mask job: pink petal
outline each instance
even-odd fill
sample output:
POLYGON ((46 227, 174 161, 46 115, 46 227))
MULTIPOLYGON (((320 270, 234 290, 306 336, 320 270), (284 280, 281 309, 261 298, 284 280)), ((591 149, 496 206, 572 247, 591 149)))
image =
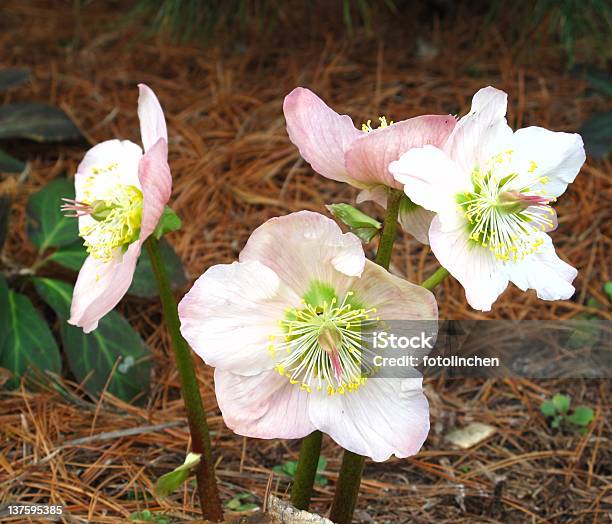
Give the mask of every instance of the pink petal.
POLYGON ((327 178, 339 181, 350 181, 345 166, 345 153, 351 144, 361 133, 354 126, 350 117, 346 115, 339 115, 331 109, 316 95, 308 89, 298 87, 285 97, 283 108, 287 125, 287 129, 290 139, 298 148, 302 156, 312 167, 315 171, 327 178))
POLYGON ((399 379, 387 378, 381 379, 371 378, 354 392, 342 395, 338 394, 330 396, 324 393, 311 394, 309 406, 310 418, 316 428, 331 436, 340 446, 355 453, 366 456, 377 462, 385 461, 392 455, 402 458, 414 455, 419 451, 429 433, 429 412, 427 400, 422 391, 422 379, 399 379))
POLYGON ((167 160, 167 142, 161 137, 145 154, 142 158, 139 165, 139 177, 144 199, 143 206, 140 240, 144 241, 153 231, 157 225, 165 207, 170 197, 172 185, 172 179, 167 160))
POLYGON ((276 361, 269 346, 285 337, 277 322, 284 317, 286 308, 300 306, 300 297, 286 292, 274 271, 257 261, 247 261, 212 266, 196 281, 191 289, 180 302, 178 307, 181 324, 181 332, 192 348, 208 365, 243 375, 253 375, 272 369, 276 361), (277 337, 274 341, 270 339, 271 335, 277 337))
POLYGON ((214 375, 217 400, 226 425, 237 434, 250 437, 266 439, 279 438, 302 438, 316 429, 308 417, 309 394, 304 391, 297 385, 291 384, 287 378, 281 376, 275 371, 264 372, 254 376, 247 377, 238 375, 217 368, 214 375))
POLYGON ((377 309, 376 315, 381 317, 381 320, 434 320, 438 318, 438 311, 435 296, 427 289, 391 274, 387 270, 368 260, 361 278, 354 281, 351 290, 354 291, 356 300, 368 307, 373 307, 377 309))
POLYGON ((139 84, 138 114, 140 122, 142 142, 146 153, 159 139, 168 140, 166 124, 162 108, 155 94, 149 87, 144 84, 139 84))
POLYGON ((331 284, 338 282, 347 282, 349 277, 359 276, 364 269, 365 257, 361 241, 352 233, 343 233, 335 221, 318 213, 307 211, 301 211, 281 217, 272 218, 256 229, 252 234, 240 255, 240 261, 257 260, 273 270, 284 284, 301 297, 308 289, 312 282, 316 280, 331 284))
POLYGON ((412 148, 419 147, 430 144, 439 147, 445 142, 455 125, 455 118, 449 115, 427 115, 413 118, 393 124, 385 128, 380 128, 364 134, 352 143, 345 157, 347 170, 352 180, 357 181, 360 187, 368 187, 380 184, 391 187, 402 188, 401 184, 396 181, 388 169, 390 163, 396 160, 405 152, 412 148))
POLYGON ((71 316, 68 322, 73 325, 81 327, 86 334, 97 328, 98 321, 115 307, 130 287, 136 265, 141 249, 141 245, 138 241, 131 244, 124 254, 118 249, 113 260, 109 262, 104 262, 89 256, 80 270, 74 290, 71 308, 71 316))

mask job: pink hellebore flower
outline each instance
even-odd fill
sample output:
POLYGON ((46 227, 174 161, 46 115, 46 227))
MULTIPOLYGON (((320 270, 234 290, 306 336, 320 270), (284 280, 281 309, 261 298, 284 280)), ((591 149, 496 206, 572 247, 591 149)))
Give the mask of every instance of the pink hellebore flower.
POLYGON ((377 324, 381 320, 403 320, 438 319, 435 297, 427 290, 394 276, 365 258, 360 240, 351 233, 344 234, 334 221, 317 213, 303 211, 269 220, 253 232, 237 262, 213 266, 202 275, 179 304, 182 333, 196 353, 208 364, 215 367, 216 394, 226 425, 238 434, 258 438, 302 438, 318 428, 345 448, 381 462, 394 454, 402 458, 417 453, 426 438, 429 428, 428 403, 422 391, 422 379, 364 378, 361 369, 362 357, 369 349, 363 346, 360 329, 377 324))
POLYGON ((129 288, 143 243, 155 228, 170 196, 172 180, 167 160, 167 133, 164 115, 158 100, 152 90, 140 83, 138 107, 144 154, 139 146, 130 141, 111 140, 100 143, 88 151, 77 169, 75 180, 76 199, 63 206, 63 210, 72 212, 79 220, 79 233, 89 254, 79 273, 73 296, 69 323, 81 327, 87 334, 96 328, 100 319, 115 307, 129 288))
MULTIPOLYGON (((441 146, 455 126, 455 118, 449 115, 425 115, 394 123, 388 123, 384 117, 380 118, 381 126, 373 130, 369 122, 363 125, 361 131, 355 128, 349 116, 337 114, 310 90, 299 87, 286 96, 283 107, 290 139, 298 148, 302 156, 316 172, 327 178, 347 183, 362 190, 356 198, 358 203, 371 200, 386 208, 387 188, 403 189, 403 184, 395 180, 388 170, 389 164, 409 149, 430 144, 441 146)), ((434 214, 404 199, 401 207, 399 220, 403 229, 423 243, 428 243, 427 231, 434 214)))
POLYGON ((557 226, 555 211, 550 206, 575 178, 585 160, 583 142, 578 134, 554 132, 538 127, 528 127, 513 132, 506 122, 507 94, 492 87, 485 87, 474 95, 470 113, 461 118, 443 149, 430 145, 410 150, 389 167, 412 201, 436 213, 429 231, 431 247, 438 260, 465 288, 467 301, 473 308, 488 311, 511 280, 522 290, 535 289, 538 297, 547 300, 569 299, 575 291, 571 284, 578 272, 556 255, 551 239, 546 233, 557 226))

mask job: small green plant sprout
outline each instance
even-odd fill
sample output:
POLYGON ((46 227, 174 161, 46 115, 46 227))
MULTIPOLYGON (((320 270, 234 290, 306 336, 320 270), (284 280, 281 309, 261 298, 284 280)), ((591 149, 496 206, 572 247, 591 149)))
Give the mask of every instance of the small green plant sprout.
POLYGON ((560 429, 566 422, 580 428, 582 433, 586 433, 586 427, 590 424, 594 417, 594 413, 591 408, 584 406, 577 406, 570 415, 570 408, 571 400, 569 396, 557 393, 553 396, 551 400, 546 400, 541 404, 540 409, 544 416, 549 419, 551 428, 560 429))
MULTIPOLYGON (((288 461, 280 465, 275 466, 271 469, 276 473, 289 477, 293 479, 297 469, 297 461, 288 461)), ((317 468, 317 473, 315 477, 315 483, 321 486, 327 485, 328 479, 322 474, 325 470, 327 464, 327 460, 322 456, 320 456, 318 461, 317 468)))
POLYGON ((145 522, 149 522, 157 524, 170 524, 171 520, 168 516, 158 513, 154 513, 147 509, 141 511, 137 511, 130 514, 130 522, 136 522, 134 523, 145 522))
POLYGON ((244 512, 251 511, 259 509, 259 505, 253 502, 255 496, 250 493, 245 492, 243 493, 239 493, 226 503, 225 506, 229 509, 236 512, 244 512))
POLYGON ((172 471, 161 476, 157 481, 154 488, 155 495, 159 497, 165 497, 180 487, 187 479, 192 471, 200 462, 201 454, 189 453, 188 454, 183 464, 172 471))

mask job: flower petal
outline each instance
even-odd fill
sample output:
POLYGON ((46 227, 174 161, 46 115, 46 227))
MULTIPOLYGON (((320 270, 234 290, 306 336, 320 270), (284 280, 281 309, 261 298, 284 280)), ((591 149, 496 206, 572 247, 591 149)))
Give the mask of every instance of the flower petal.
POLYGON ((435 213, 415 204, 411 204, 409 205, 401 205, 400 207, 398 220, 404 231, 410 234, 420 242, 424 244, 429 244, 429 238, 428 234, 431 223, 435 215, 435 213))
POLYGON ((447 269, 464 287, 468 303, 475 309, 483 311, 489 311, 493 303, 506 288, 508 283, 508 278, 502 264, 498 262, 490 251, 475 244, 469 240, 465 223, 458 222, 454 229, 447 230, 441 226, 440 216, 436 216, 432 222, 429 235, 432 250, 441 265, 447 269))
POLYGON ((521 174, 513 183, 520 187, 529 185, 532 192, 542 190, 546 196, 557 197, 564 193, 569 183, 573 182, 585 161, 586 157, 583 142, 580 135, 561 132, 555 132, 539 127, 528 127, 516 131, 512 137, 511 148, 514 152, 516 157, 513 163, 516 171, 521 174), (547 177, 543 184, 543 177, 547 177))
POLYGON ((170 197, 172 185, 172 179, 167 160, 167 142, 161 137, 153 146, 149 148, 141 160, 139 166, 139 175, 143 196, 143 204, 140 240, 144 241, 155 229, 163 212, 164 208, 170 197))
POLYGON ((356 203, 358 204, 369 201, 373 201, 377 204, 386 209, 387 195, 387 191, 384 185, 380 185, 368 189, 364 189, 358 193, 356 199, 356 203))
POLYGON ((114 258, 109 262, 102 261, 89 256, 80 270, 74 290, 71 307, 71 316, 68 322, 73 325, 83 328, 84 333, 89 333, 96 328, 100 319, 113 309, 125 294, 130 286, 141 249, 141 245, 138 241, 131 244, 124 254, 119 247, 114 258))
POLYGON ((435 320, 438 316, 437 302, 432 292, 418 285, 409 282, 390 273, 379 265, 367 260, 364 272, 361 278, 354 281, 351 289, 355 292, 355 299, 369 308, 373 307, 377 309, 377 314, 383 320, 435 320))
POLYGON ((240 261, 257 260, 272 269, 285 284, 300 296, 304 294, 314 280, 330 283, 340 281, 345 282, 347 278, 361 275, 366 260, 360 240, 352 233, 343 233, 334 221, 318 213, 307 211, 301 211, 284 216, 270 219, 254 231, 240 255, 240 261))
POLYGON ((427 400, 422 391, 422 379, 411 379, 371 378, 353 393, 329 396, 323 393, 312 394, 310 398, 309 411, 311 420, 318 429, 328 434, 342 447, 355 453, 366 456, 377 462, 385 461, 392 455, 402 458, 414 455, 419 451, 429 433, 429 413, 427 400))
POLYGON ((217 368, 214 375, 217 400, 226 425, 237 434, 250 437, 267 439, 278 438, 302 438, 316 429, 310 420, 308 414, 309 395, 274 371, 264 372, 254 376, 247 377, 238 375, 217 368))
POLYGON ((350 181, 345 165, 345 154, 351 143, 362 134, 354 126, 350 117, 346 115, 339 115, 330 108, 316 95, 308 89, 298 87, 285 97, 283 108, 290 140, 297 146, 303 158, 311 165, 313 169, 324 177, 339 181, 350 181))
POLYGON ((455 124, 455 119, 449 115, 424 115, 396 123, 384 128, 380 128, 364 134, 352 143, 345 156, 346 166, 351 179, 358 182, 358 187, 369 187, 380 184, 401 189, 401 184, 396 181, 388 169, 390 163, 398 159, 402 153, 412 148, 431 144, 441 147, 448 137, 455 124))
POLYGON ((473 169, 504 149, 512 137, 512 131, 506 122, 505 116, 507 108, 507 94, 490 86, 479 90, 474 96, 470 113, 460 119, 444 148, 451 158, 461 166, 464 171, 471 173, 473 169))
POLYGON ((149 87, 144 84, 139 84, 138 116, 140 121, 141 135, 143 145, 146 152, 162 138, 166 143, 168 140, 166 124, 162 108, 155 94, 149 87))
POLYGON ((441 212, 445 210, 456 210, 456 195, 470 188, 469 173, 463 172, 456 163, 451 160, 445 152, 438 148, 430 145, 419 148, 414 148, 406 152, 396 161, 390 164, 389 169, 397 181, 404 184, 404 192, 414 203, 434 212, 441 212))
POLYGON ((271 343, 270 336, 281 335, 278 323, 284 316, 285 308, 299 306, 299 298, 284 288, 274 271, 257 261, 248 261, 213 266, 201 275, 178 305, 182 334, 197 354, 209 365, 244 375, 254 375, 273 368, 275 361, 268 348, 271 343))
MULTIPOLYGON (((118 182, 125 185, 131 185, 140 189, 141 185, 138 176, 138 167, 143 155, 140 146, 127 140, 123 141, 114 139, 106 141, 96 145, 88 151, 78 167, 75 176, 75 197, 77 201, 85 201, 90 202, 112 192, 118 182), (109 168, 116 165, 113 171, 118 176, 108 176, 109 168)), ((82 234, 87 227, 96 221, 89 215, 83 215, 78 217, 79 230, 82 234)))
POLYGON ((565 300, 570 298, 576 290, 571 284, 577 275, 577 270, 560 259, 555 252, 552 241, 548 235, 540 234, 545 243, 539 248, 539 252, 527 257, 519 262, 506 264, 510 280, 523 291, 535 288, 538 298, 545 300, 565 300))

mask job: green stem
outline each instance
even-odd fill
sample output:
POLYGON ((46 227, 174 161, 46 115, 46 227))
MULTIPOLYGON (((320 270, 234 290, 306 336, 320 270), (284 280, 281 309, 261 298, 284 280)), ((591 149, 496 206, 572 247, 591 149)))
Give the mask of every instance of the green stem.
POLYGON ((383 228, 375 260, 376 263, 386 269, 389 269, 393 246, 395 240, 400 203, 403 195, 401 191, 394 189, 390 189, 387 200, 387 208, 383 224, 383 228))
POLYGON ((294 476, 294 481, 291 493, 291 501, 294 507, 301 510, 306 510, 309 506, 313 490, 313 486, 317 471, 322 440, 322 434, 318 429, 303 439, 301 444, 297 469, 294 476))
MULTIPOLYGON (((338 524, 351 524, 358 496, 361 479, 364 467, 365 457, 345 449, 329 519, 338 524)), ((403 194, 400 190, 390 189, 387 200, 387 209, 383 224, 383 228, 375 260, 376 263, 387 270, 390 264, 393 246, 395 239, 400 204, 403 194)))
POLYGON ((450 273, 444 267, 440 267, 428 278, 421 283, 421 286, 431 291, 445 279, 450 273))
POLYGON ((193 360, 190 349, 180 332, 180 321, 178 316, 177 305, 173 295, 167 273, 160 256, 159 242, 151 235, 145 243, 159 291, 162 304, 164 317, 172 342, 173 350, 180 381, 192 442, 193 451, 202 455, 201 461, 196 470, 196 476, 201 508, 205 519, 216 522, 222 521, 223 513, 217 487, 211 450, 211 445, 208 426, 199 389, 193 360))
POLYGON ((362 474, 364 467, 365 457, 359 455, 345 449, 337 483, 332 508, 330 514, 330 520, 335 523, 340 524, 350 524, 352 519, 357 500, 362 474))

